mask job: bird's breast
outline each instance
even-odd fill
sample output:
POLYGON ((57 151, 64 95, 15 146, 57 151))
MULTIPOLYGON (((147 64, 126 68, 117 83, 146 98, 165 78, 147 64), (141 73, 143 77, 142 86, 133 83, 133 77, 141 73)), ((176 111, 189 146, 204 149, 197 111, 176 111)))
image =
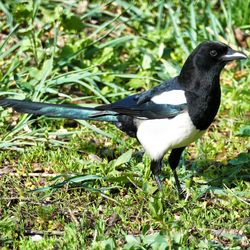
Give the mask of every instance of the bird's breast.
MULTIPOLYGON (((218 111, 220 104, 221 96, 221 92, 219 82, 214 80, 209 86, 211 87, 207 88, 203 88, 196 92, 192 92, 186 91, 185 95, 187 100, 188 108, 188 112, 191 119, 196 128, 200 130, 206 130, 210 125, 213 121, 218 111)), ((202 84, 206 85, 205 83, 202 84)))

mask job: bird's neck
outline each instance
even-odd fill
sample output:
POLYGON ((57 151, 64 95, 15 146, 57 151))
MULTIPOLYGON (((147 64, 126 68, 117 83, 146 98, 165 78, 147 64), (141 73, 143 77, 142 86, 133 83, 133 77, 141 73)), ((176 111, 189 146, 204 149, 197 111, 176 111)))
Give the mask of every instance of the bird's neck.
POLYGON ((209 68, 205 67, 206 68, 203 68, 194 64, 193 56, 189 56, 185 63, 184 64, 180 73, 178 77, 178 81, 181 86, 185 91, 189 91, 198 92, 201 90, 205 89, 209 92, 210 89, 212 91, 213 87, 218 87, 219 83, 220 74, 222 70, 225 65, 223 64, 213 65, 209 68))
POLYGON ((185 91, 185 95, 187 100, 189 114, 193 122, 197 129, 204 130, 208 128, 213 121, 218 111, 220 105, 221 93, 219 80, 220 76, 220 71, 214 72, 195 72, 196 74, 180 75, 178 79, 180 84, 185 91))

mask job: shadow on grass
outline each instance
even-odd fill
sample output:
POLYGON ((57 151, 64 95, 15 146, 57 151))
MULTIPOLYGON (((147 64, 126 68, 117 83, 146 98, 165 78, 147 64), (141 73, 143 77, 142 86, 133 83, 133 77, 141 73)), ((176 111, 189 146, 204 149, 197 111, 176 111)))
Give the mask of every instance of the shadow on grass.
POLYGON ((250 153, 240 153, 239 155, 232 159, 226 164, 216 161, 209 161, 205 163, 202 167, 192 167, 193 173, 193 177, 199 177, 207 184, 213 187, 222 187, 225 185, 228 187, 235 187, 235 181, 250 181, 250 153))
MULTIPOLYGON (((225 185, 228 187, 235 187, 235 181, 250 181, 250 153, 246 152, 243 152, 234 158, 227 161, 227 165, 219 161, 209 161, 201 162, 197 160, 195 161, 185 161, 186 169, 190 178, 196 178, 201 180, 196 183, 211 185, 209 186, 213 187, 221 188, 225 185), (190 176, 190 171, 192 173, 190 176)), ((109 161, 117 159, 120 156, 115 153, 116 149, 115 145, 111 147, 106 147, 103 145, 99 145, 93 141, 89 141, 83 144, 85 144, 82 149, 87 153, 91 153, 95 154, 101 158, 105 158, 109 161)), ((171 172, 167 160, 165 160, 164 163, 162 178, 171 178, 172 173, 171 172)), ((142 162, 144 151, 135 151, 132 155, 133 160, 137 163, 142 162)), ((185 176, 184 170, 179 166, 177 170, 183 176, 185 176)))
MULTIPOLYGON (((250 155, 247 151, 246 153, 241 153, 233 159, 229 160, 227 164, 215 161, 186 161, 185 167, 178 167, 177 171, 180 177, 180 181, 184 184, 185 180, 190 180, 190 185, 198 187, 199 197, 202 197, 212 190, 216 190, 216 192, 220 192, 220 190, 225 190, 225 186, 231 188, 237 187, 240 181, 250 181, 250 155)), ((149 181, 148 177, 142 179, 142 173, 135 172, 136 165, 141 162, 143 159, 144 152, 136 151, 132 155, 132 159, 121 166, 116 167, 111 164, 107 167, 110 171, 114 171, 115 175, 109 174, 101 176, 76 174, 74 177, 65 175, 61 181, 56 177, 50 187, 39 188, 40 191, 44 191, 50 189, 58 189, 68 184, 74 188, 81 187, 89 191, 98 191, 102 192, 105 188, 104 186, 113 187, 109 190, 111 194, 120 193, 120 187, 127 188, 135 191, 139 188, 144 190, 144 187, 147 182, 153 180, 153 175, 149 181)), ((121 150, 118 150, 116 145, 105 146, 105 142, 94 139, 81 141, 78 150, 78 154, 93 154, 101 158, 105 158, 109 161, 115 160, 121 155, 121 150)), ((170 168, 165 160, 162 175, 162 179, 168 179, 173 178, 170 168)), ((128 149, 124 148, 125 152, 128 149)))

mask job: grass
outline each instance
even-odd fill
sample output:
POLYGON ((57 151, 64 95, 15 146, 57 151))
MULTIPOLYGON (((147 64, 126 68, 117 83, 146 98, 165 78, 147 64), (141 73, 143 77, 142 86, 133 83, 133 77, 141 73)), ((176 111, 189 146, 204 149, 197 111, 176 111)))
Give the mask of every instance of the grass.
MULTIPOLYGON (((162 193, 156 193, 156 184, 150 175, 149 160, 136 141, 123 134, 110 124, 94 122, 72 121, 22 115, 9 110, 2 110, 0 114, 0 187, 0 246, 4 249, 235 249, 248 249, 250 233, 249 220, 250 191, 249 120, 249 62, 232 63, 223 72, 221 79, 223 97, 220 112, 215 121, 203 138, 188 147, 178 170, 182 185, 188 191, 188 200, 179 201, 169 166, 164 167, 164 187, 162 193)), ((0 66, 0 95, 21 99, 26 98, 54 103, 74 103, 91 106, 95 103, 109 103, 133 93, 149 89, 164 80, 177 74, 190 51, 200 42, 207 39, 225 41, 235 48, 239 45, 246 46, 245 53, 249 48, 249 39, 240 39, 235 36, 236 28, 240 28, 244 34, 249 34, 250 28, 248 21, 250 1, 239 0, 214 2, 198 1, 183 2, 179 1, 155 1, 150 4, 146 1, 69 1, 13 1, 0 1, 0 66)))

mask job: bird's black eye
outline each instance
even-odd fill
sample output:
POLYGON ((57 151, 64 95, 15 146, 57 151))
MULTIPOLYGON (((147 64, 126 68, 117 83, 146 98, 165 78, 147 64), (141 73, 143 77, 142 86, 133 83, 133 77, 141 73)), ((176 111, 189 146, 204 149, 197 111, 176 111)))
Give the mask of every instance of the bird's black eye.
POLYGON ((211 50, 210 53, 211 56, 214 57, 218 55, 216 54, 218 54, 216 50, 211 50))

